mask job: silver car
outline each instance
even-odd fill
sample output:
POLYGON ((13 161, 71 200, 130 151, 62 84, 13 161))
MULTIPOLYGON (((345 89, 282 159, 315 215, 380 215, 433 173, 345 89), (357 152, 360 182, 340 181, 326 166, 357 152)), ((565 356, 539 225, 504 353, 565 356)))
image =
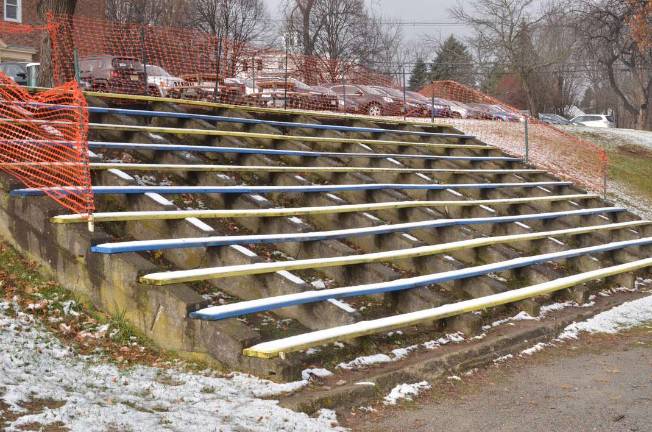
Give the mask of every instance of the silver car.
POLYGON ((588 114, 575 117, 571 121, 572 124, 590 127, 609 128, 615 128, 615 124, 613 116, 609 115, 597 114, 588 114))

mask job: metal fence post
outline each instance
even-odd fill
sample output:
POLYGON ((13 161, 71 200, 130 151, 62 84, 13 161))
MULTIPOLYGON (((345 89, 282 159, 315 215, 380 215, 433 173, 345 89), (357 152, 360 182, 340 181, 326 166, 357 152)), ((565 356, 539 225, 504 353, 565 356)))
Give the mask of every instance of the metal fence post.
POLYGON ((524 127, 525 152, 524 160, 526 164, 529 163, 529 125, 528 116, 526 115, 523 117, 525 118, 524 127))
POLYGON ((285 69, 284 92, 284 109, 287 109, 287 105, 288 83, 288 68, 289 46, 289 35, 286 34, 285 41, 285 69))
POLYGON ((341 78, 343 94, 343 110, 346 114, 347 111, 346 102, 346 90, 345 71, 343 65, 341 68, 341 78))
POLYGON ((146 39, 145 30, 145 24, 143 24, 141 28, 141 58, 143 63, 144 71, 144 95, 148 95, 148 85, 147 64, 147 58, 145 44, 146 39))
POLYGON ((403 94, 404 114, 404 120, 408 119, 407 118, 407 111, 406 84, 406 80, 405 67, 403 64, 402 69, 402 74, 403 94))
POLYGON ((256 62, 255 53, 252 57, 252 91, 255 95, 256 83, 256 78, 257 66, 256 62))
POLYGON ((81 80, 80 77, 80 69, 79 60, 78 49, 74 47, 73 52, 73 56, 75 79, 76 80, 79 85, 81 80))
POLYGON ((431 82, 431 122, 434 123, 435 119, 435 109, 434 107, 435 101, 434 86, 434 82, 435 81, 431 82))
MULTIPOLYGON (((216 45, 216 74, 213 98, 213 102, 217 102, 218 98, 219 91, 219 84, 221 64, 222 46, 222 28, 218 29, 216 45)), ((201 77, 197 77, 201 81, 201 77)))

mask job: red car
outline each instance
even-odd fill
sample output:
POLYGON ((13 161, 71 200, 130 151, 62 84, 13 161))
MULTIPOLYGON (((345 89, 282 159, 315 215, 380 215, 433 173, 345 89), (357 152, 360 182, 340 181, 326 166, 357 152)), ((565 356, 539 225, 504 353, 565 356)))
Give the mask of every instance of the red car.
POLYGON ((391 116, 402 115, 404 109, 404 105, 402 99, 388 96, 387 94, 373 87, 364 85, 330 85, 329 88, 337 94, 339 99, 339 103, 343 110, 349 112, 366 114, 372 116, 391 116))

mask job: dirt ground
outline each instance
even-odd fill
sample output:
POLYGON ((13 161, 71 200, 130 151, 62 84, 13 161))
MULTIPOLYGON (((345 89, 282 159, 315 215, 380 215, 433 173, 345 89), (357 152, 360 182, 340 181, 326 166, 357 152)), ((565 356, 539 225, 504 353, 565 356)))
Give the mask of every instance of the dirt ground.
POLYGON ((644 432, 652 431, 652 326, 646 326, 618 335, 584 335, 577 341, 546 349, 529 357, 513 359, 503 364, 482 369, 469 376, 461 375, 462 380, 447 379, 433 385, 432 391, 422 394, 416 401, 404 403, 396 407, 374 406, 377 411, 368 413, 354 411, 341 422, 355 431, 493 431, 546 432, 621 431, 644 432))

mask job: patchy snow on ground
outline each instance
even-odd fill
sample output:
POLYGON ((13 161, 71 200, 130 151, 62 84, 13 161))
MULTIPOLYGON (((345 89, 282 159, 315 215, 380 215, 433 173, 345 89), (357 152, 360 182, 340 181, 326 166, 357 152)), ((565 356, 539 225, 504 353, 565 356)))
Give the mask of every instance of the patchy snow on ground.
POLYGON ((571 339, 576 339, 580 333, 584 332, 591 333, 601 333, 614 334, 652 321, 652 296, 648 296, 640 299, 624 303, 609 310, 596 315, 588 320, 567 326, 558 339, 562 340, 571 339))
POLYGON ((334 375, 331 371, 323 368, 310 368, 302 371, 301 375, 303 380, 306 381, 316 378, 323 378, 334 375))
POLYGON ((337 368, 344 369, 348 370, 361 368, 373 365, 391 362, 398 360, 386 354, 379 354, 381 353, 371 355, 358 357, 348 362, 343 362, 337 365, 337 368))
POLYGON ((398 348, 393 350, 387 354, 381 353, 365 356, 358 357, 348 362, 343 362, 337 365, 338 369, 352 370, 364 368, 375 365, 394 362, 405 358, 411 353, 421 348, 432 350, 444 345, 452 343, 460 343, 465 341, 464 334, 460 332, 448 334, 440 338, 415 345, 411 345, 403 348, 398 348))
POLYGON ((431 388, 431 385, 426 381, 419 382, 410 384, 406 383, 400 384, 393 388, 390 392, 384 399, 383 403, 386 405, 396 405, 399 400, 403 399, 411 401, 416 396, 423 391, 431 388))
MULTIPOLYGON (((555 346, 555 342, 562 342, 573 339, 577 339, 581 332, 594 333, 603 333, 614 334, 652 321, 652 295, 643 298, 622 304, 599 314, 585 321, 571 324, 551 343, 539 343, 520 352, 519 357, 532 355, 550 346, 555 346)), ((548 310, 544 312, 542 307, 542 315, 551 311, 558 310, 571 306, 578 306, 574 301, 549 305, 548 310)), ((614 293, 624 291, 631 292, 631 289, 621 287, 600 291, 599 295, 608 296, 614 293)), ((649 283, 648 280, 638 279, 637 286, 649 283)), ((585 304, 578 307, 585 307, 585 304)))
POLYGON ((529 356, 534 354, 537 352, 541 351, 546 348, 548 344, 541 342, 533 346, 522 351, 521 350, 520 356, 524 356, 525 355, 529 356))
POLYGON ((179 370, 140 366, 124 370, 93 356, 82 356, 75 354, 33 320, 32 316, 21 312, 16 304, 0 301, 0 399, 11 411, 23 415, 5 426, 6 431, 17 431, 24 425, 38 423, 44 425, 60 422, 73 431, 91 432, 112 430, 127 431, 319 431, 338 430, 333 413, 320 413, 319 419, 279 407, 277 401, 261 399, 306 386, 307 381, 285 384, 277 384, 242 374, 233 374, 228 377, 216 377, 184 372, 179 370), (62 406, 37 412, 26 411, 23 406, 34 399, 61 401, 62 406))
POLYGON ((559 129, 578 134, 599 135, 602 137, 607 138, 614 144, 618 145, 625 144, 634 144, 644 146, 652 149, 652 132, 631 129, 611 128, 598 128, 582 126, 564 126, 559 129))
POLYGON ((482 326, 482 330, 485 331, 490 329, 496 327, 506 324, 514 325, 514 321, 537 320, 539 318, 533 317, 526 312, 521 310, 517 315, 503 319, 495 321, 489 325, 482 326))
POLYGON ((498 364, 503 363, 513 358, 514 357, 513 354, 506 354, 508 355, 501 356, 493 360, 494 364, 498 364))

